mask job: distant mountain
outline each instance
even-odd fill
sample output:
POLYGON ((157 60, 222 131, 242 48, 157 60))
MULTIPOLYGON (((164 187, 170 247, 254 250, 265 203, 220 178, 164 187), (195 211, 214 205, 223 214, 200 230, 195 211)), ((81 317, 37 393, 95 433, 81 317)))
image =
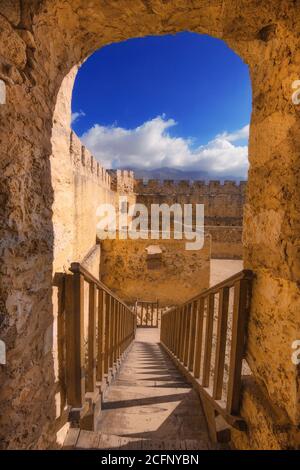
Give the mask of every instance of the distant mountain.
POLYGON ((134 171, 135 176, 137 179, 141 179, 176 180, 220 180, 233 180, 237 181, 244 180, 246 179, 242 177, 236 177, 231 175, 227 175, 221 178, 217 175, 209 174, 208 172, 200 171, 189 171, 174 169, 175 168, 162 167, 164 168, 151 169, 151 170, 136 168, 123 168, 125 169, 134 171))

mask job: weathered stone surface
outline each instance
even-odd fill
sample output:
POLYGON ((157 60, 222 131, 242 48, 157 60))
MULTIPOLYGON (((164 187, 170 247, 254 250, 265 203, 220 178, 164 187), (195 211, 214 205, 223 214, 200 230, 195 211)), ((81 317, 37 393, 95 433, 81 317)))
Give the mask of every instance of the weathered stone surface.
POLYGON ((234 444, 237 449, 244 450, 252 449, 263 450, 283 450, 300 449, 300 434, 297 426, 291 424, 283 408, 275 406, 270 401, 267 390, 262 383, 257 383, 254 379, 249 377, 244 381, 243 388, 243 399, 242 412, 249 427, 246 432, 240 432, 234 429, 232 431, 234 444))
POLYGON ((8 64, 16 65, 21 68, 24 68, 26 61, 26 46, 24 42, 10 24, 4 17, 0 15, 0 54, 5 60, 8 64))
POLYGON ((3 0, 0 5, 0 15, 2 15, 11 23, 16 26, 17 26, 21 19, 21 9, 20 0, 3 0))
MULTIPOLYGON (((136 202, 146 205, 149 214, 151 214, 151 204, 159 205, 166 204, 170 207, 175 203, 180 204, 184 213, 183 204, 204 204, 204 215, 205 233, 211 235, 212 241, 212 258, 231 258, 242 259, 242 238, 243 206, 245 202, 246 190, 246 182, 227 181, 223 182, 217 180, 206 183, 205 181, 175 181, 171 180, 161 181, 151 179, 146 183, 142 180, 134 180, 134 190, 136 194, 136 202)), ((122 182, 118 185, 122 187, 122 182)))
POLYGON ((137 298, 148 301, 156 301, 158 298, 161 306, 177 305, 196 295, 202 290, 209 287, 211 246, 210 237, 206 237, 202 250, 186 250, 186 240, 142 240, 108 240, 104 240, 100 243, 102 248, 101 257, 101 279, 122 298, 131 303, 135 302, 137 298), (152 262, 149 248, 159 247, 160 257, 152 262))

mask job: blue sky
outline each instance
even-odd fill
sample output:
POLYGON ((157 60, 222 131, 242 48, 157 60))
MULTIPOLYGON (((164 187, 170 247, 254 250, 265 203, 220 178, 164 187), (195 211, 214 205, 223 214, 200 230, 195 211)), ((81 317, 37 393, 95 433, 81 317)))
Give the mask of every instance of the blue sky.
POLYGON ((72 107, 73 117, 73 128, 99 160, 108 167, 127 166, 153 168, 168 166, 183 169, 204 169, 214 174, 246 172, 247 135, 251 109, 251 86, 247 67, 238 56, 221 41, 207 36, 190 33, 182 33, 175 35, 134 39, 104 47, 93 54, 79 70, 74 87, 72 107))

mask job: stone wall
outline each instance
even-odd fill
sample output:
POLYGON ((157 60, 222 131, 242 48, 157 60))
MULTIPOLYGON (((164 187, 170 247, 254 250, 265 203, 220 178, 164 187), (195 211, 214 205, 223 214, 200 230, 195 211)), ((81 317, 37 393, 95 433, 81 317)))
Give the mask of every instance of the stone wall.
MULTIPOLYGON (((96 231, 97 209, 100 203, 110 203, 115 204, 116 194, 111 188, 111 178, 108 173, 82 144, 80 140, 71 129, 71 98, 74 80, 78 69, 74 68, 64 80, 59 91, 54 116, 54 123, 52 133, 52 146, 51 165, 52 185, 54 189, 54 199, 52 207, 54 243, 53 276, 54 282, 52 299, 53 307, 53 321, 49 324, 46 335, 49 340, 47 350, 52 357, 55 373, 55 382, 52 387, 55 389, 56 411, 55 419, 59 422, 57 440, 61 441, 64 437, 67 425, 64 410, 65 404, 65 378, 63 370, 64 358, 64 310, 63 287, 61 273, 67 273, 72 262, 79 261, 98 278, 100 269, 100 246, 96 245, 97 235, 96 231)), ((85 319, 88 314, 87 302, 89 285, 85 284, 85 319)), ((84 327, 87 332, 87 319, 84 327)))
POLYGON ((171 205, 175 203, 184 204, 204 204, 205 232, 211 235, 212 241, 212 258, 243 259, 242 241, 243 207, 244 206, 246 194, 246 182, 224 181, 211 181, 207 182, 203 181, 196 181, 148 180, 147 182, 142 180, 135 180, 134 191, 135 189, 137 202, 145 204, 150 214, 151 204, 166 204, 171 205))
POLYGON ((154 301, 158 299, 161 306, 168 306, 182 303, 197 294, 205 288, 209 287, 211 240, 207 236, 202 250, 186 250, 185 240, 119 240, 102 240, 101 245, 101 280, 129 303, 133 304, 137 298, 148 301, 154 301))
POLYGON ((242 259, 243 257, 242 235, 243 229, 241 226, 205 226, 205 233, 210 234, 212 241, 212 250, 211 257, 215 259, 242 259))
POLYGON ((171 204, 176 202, 181 204, 188 203, 193 203, 204 204, 205 208, 205 225, 225 225, 242 226, 243 214, 243 207, 245 202, 246 186, 246 182, 224 181, 226 182, 216 181, 180 181, 166 180, 162 181, 156 180, 148 180, 148 182, 143 182, 143 180, 136 180, 134 187, 138 202, 142 202, 149 205, 152 203, 164 203, 171 204))
POLYGON ((111 188, 121 194, 128 194, 126 193, 133 194, 134 192, 135 180, 133 171, 121 170, 109 170, 109 174, 111 177, 111 188))
POLYGON ((50 160, 51 168, 51 177, 54 194, 52 209, 53 214, 54 252, 53 273, 60 271, 67 272, 71 261, 81 261, 96 243, 96 212, 99 204, 105 202, 115 204, 116 193, 111 190, 111 178, 108 173, 94 158, 71 129, 71 101, 73 85, 78 68, 74 68, 63 81, 58 94, 53 119, 54 124, 52 130, 52 152, 50 160))

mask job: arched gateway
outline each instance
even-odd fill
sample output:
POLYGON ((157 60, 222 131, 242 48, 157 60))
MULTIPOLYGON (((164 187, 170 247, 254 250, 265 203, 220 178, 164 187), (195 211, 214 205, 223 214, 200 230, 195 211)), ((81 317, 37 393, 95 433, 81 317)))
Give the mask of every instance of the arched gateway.
MULTIPOLYGON (((67 112, 57 99, 59 92, 71 96, 73 69, 97 49, 111 43, 139 36, 168 34, 187 30, 223 39, 249 66, 253 90, 253 106, 249 149, 250 169, 244 225, 244 251, 245 267, 254 271, 255 277, 248 332, 247 357, 254 379, 245 387, 241 412, 248 425, 247 434, 234 430, 233 441, 240 448, 277 448, 296 445, 296 427, 300 421, 300 395, 299 368, 292 361, 292 342, 300 338, 299 312, 300 244, 300 160, 299 106, 292 103, 292 84, 300 75, 300 10, 293 1, 285 0, 258 2, 254 0, 114 0, 48 0, 3 0, 0 6, 0 78, 6 85, 6 103, 0 105, 0 269, 1 279, 0 288, 1 338, 7 347, 7 364, 0 367, 0 406, 2 447, 43 448, 54 445, 64 423, 62 393, 59 389, 60 370, 57 366, 57 354, 53 348, 60 325, 59 314, 56 310, 57 291, 52 289, 53 274, 67 266, 70 259, 64 255, 52 223, 68 192, 57 193, 58 165, 51 158, 59 149, 60 123, 68 118, 67 112), (280 423, 277 434, 274 425, 280 423)), ((66 215, 65 228, 67 234, 69 221, 66 215)), ((64 174, 63 163, 59 170, 64 174)))

